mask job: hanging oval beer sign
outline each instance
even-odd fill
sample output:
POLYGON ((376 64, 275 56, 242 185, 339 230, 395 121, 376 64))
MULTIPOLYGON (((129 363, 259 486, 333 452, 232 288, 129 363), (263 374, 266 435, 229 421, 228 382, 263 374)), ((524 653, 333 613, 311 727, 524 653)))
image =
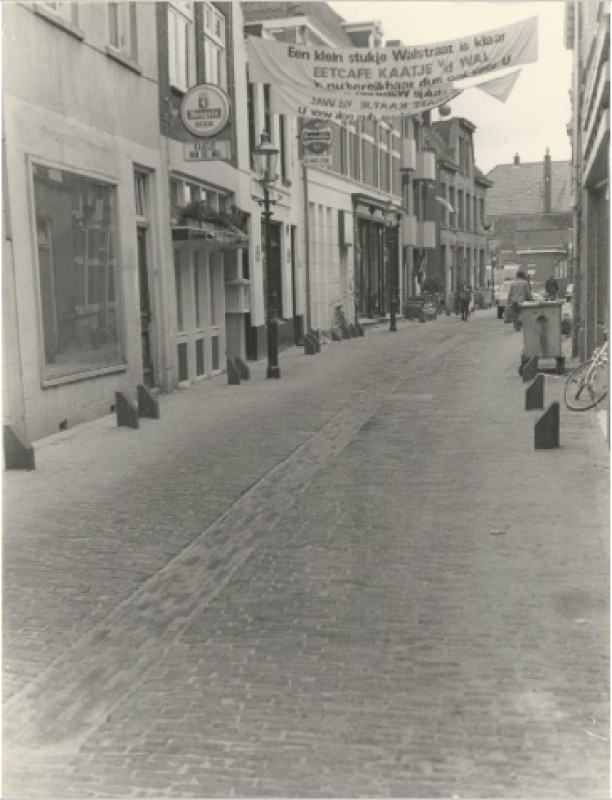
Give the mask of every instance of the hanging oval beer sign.
POLYGON ((327 152, 332 142, 333 136, 333 132, 331 126, 322 120, 310 120, 304 123, 302 130, 301 139, 305 152, 319 155, 327 152))
POLYGON ((200 84, 189 89, 183 97, 179 111, 181 120, 186 129, 192 134, 199 137, 213 137, 225 128, 229 121, 230 113, 230 102, 228 96, 217 86, 210 84, 200 84))

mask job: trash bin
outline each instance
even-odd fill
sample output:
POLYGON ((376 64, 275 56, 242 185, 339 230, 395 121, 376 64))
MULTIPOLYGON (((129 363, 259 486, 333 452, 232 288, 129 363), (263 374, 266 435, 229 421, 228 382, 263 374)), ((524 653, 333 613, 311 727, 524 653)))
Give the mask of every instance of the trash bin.
POLYGON ((556 371, 560 374, 564 373, 565 361, 561 347, 561 308, 563 304, 563 300, 554 300, 552 301, 534 301, 521 303, 520 318, 523 334, 523 350, 519 371, 521 375, 523 367, 532 357, 536 356, 540 359, 556 359, 556 371))

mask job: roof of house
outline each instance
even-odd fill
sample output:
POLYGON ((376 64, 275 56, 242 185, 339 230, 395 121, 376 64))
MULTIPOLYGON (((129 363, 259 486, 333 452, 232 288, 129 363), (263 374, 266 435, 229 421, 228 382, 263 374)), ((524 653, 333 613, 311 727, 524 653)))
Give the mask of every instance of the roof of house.
MULTIPOLYGON (((487 193, 487 216, 494 216, 516 214, 536 214, 544 212, 544 161, 535 162, 498 165, 485 176, 494 183, 487 193)), ((573 202, 572 189, 571 161, 551 161, 551 212, 562 212, 571 211, 573 202)))
POLYGON ((282 19, 300 16, 309 17, 315 24, 326 32, 331 34, 342 44, 351 47, 353 43, 343 27, 345 20, 330 7, 328 3, 322 2, 276 2, 257 1, 242 2, 241 6, 245 23, 260 22, 273 19, 282 19))

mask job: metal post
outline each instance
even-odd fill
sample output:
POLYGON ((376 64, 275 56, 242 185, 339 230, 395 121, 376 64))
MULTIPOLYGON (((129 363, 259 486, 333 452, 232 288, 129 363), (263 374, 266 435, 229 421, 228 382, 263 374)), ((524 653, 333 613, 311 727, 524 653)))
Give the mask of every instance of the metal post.
POLYGON ((395 260, 391 259, 388 244, 388 235, 391 230, 391 226, 385 228, 386 248, 388 267, 389 265, 389 279, 390 301, 390 326, 389 330, 393 332, 397 331, 396 318, 397 290, 397 277, 396 273, 397 265, 397 257, 395 260))
POLYGON ((271 218, 269 189, 267 185, 263 184, 264 197, 263 201, 264 209, 265 241, 266 265, 266 315, 267 337, 267 378, 280 378, 280 369, 278 365, 278 325, 276 314, 275 293, 272 289, 270 280, 271 274, 270 266, 271 256, 271 227, 270 222, 271 218))

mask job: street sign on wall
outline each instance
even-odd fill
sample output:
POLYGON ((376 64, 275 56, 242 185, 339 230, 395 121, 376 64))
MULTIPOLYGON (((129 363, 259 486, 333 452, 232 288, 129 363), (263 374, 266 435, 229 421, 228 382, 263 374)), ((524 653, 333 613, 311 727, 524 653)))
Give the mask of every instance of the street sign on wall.
POLYGON ((332 162, 329 150, 333 140, 333 131, 331 126, 323 120, 306 120, 302 126, 301 140, 303 148, 303 164, 306 166, 330 166, 332 162))
POLYGON ((220 160, 227 161, 231 160, 231 142, 228 140, 204 140, 184 143, 184 159, 187 161, 216 161, 220 160))

